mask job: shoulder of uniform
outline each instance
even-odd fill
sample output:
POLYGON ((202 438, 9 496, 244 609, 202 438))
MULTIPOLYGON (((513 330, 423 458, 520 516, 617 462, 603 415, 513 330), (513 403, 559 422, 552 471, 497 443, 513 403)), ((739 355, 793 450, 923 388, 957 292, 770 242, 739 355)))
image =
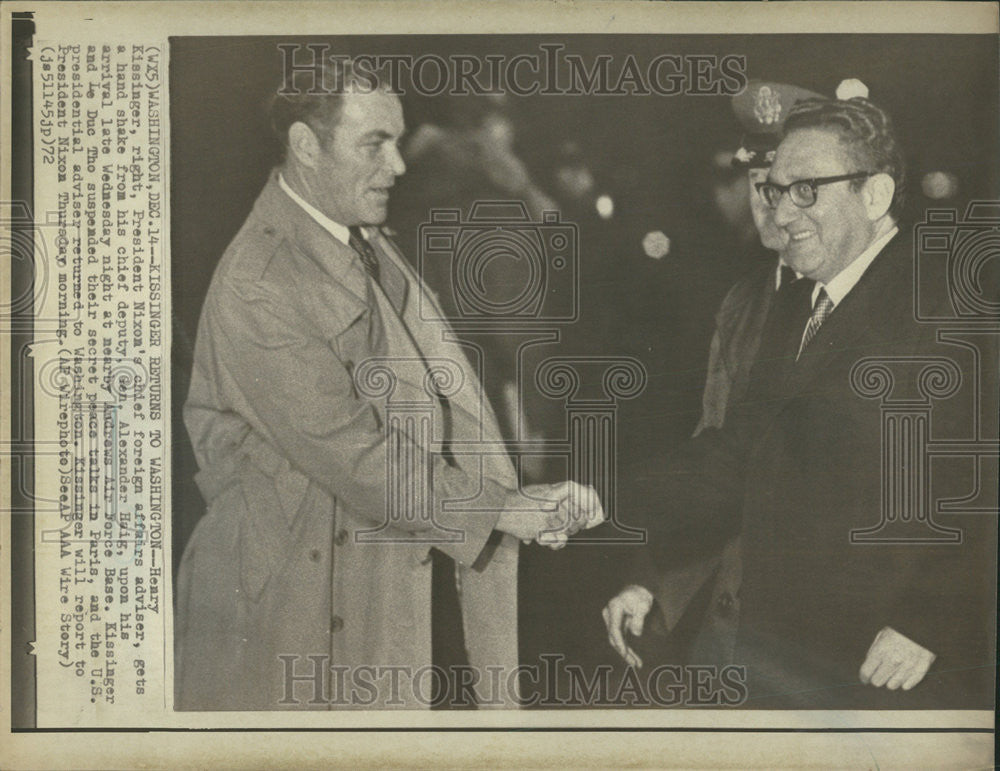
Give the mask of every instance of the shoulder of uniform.
POLYGON ((746 271, 740 279, 734 283, 727 293, 724 303, 737 302, 754 297, 762 291, 765 286, 773 287, 778 263, 774 260, 768 260, 759 262, 746 271))

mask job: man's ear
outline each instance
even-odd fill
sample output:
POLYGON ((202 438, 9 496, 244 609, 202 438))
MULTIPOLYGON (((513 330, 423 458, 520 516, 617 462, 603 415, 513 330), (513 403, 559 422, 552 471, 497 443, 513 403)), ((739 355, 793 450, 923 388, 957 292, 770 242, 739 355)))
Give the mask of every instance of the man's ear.
POLYGON ((868 180, 864 189, 864 202, 869 220, 876 221, 886 214, 891 206, 895 190, 895 181, 888 173, 877 173, 868 180))
POLYGON ((315 168, 321 149, 319 139, 313 131, 306 123, 299 121, 292 124, 288 130, 288 142, 289 152, 299 163, 308 168, 315 168))

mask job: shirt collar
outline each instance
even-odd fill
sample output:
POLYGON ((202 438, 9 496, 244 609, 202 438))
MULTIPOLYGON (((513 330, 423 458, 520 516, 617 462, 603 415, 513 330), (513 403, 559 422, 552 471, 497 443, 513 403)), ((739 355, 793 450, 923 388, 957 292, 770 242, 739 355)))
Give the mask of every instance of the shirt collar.
MULTIPOLYGON (((349 246, 350 233, 348 227, 334 221, 315 208, 293 190, 284 179, 283 175, 279 173, 278 178, 279 184, 286 194, 303 209, 327 231, 340 242, 349 246)), ((362 230, 367 239, 368 233, 362 230)))
POLYGON ((820 290, 824 288, 835 308, 857 283, 879 253, 898 231, 898 227, 894 226, 891 230, 876 240, 864 251, 826 285, 817 283, 813 291, 812 299, 814 306, 820 290))

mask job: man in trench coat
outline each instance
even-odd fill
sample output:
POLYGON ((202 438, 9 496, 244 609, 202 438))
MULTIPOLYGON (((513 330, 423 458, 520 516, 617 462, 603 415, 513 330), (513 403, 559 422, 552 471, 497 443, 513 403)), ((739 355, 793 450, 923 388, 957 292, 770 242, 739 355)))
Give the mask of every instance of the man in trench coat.
MULTIPOLYGON (((176 702, 178 709, 427 708, 440 674, 432 669, 432 548, 453 558, 468 661, 459 698, 466 704, 517 706, 517 540, 537 539, 558 547, 580 525, 579 489, 571 483, 521 490, 473 365, 447 334, 447 325, 425 320, 435 301, 381 229, 393 180, 406 170, 396 145, 404 129, 400 100, 386 89, 367 87, 346 59, 324 68, 322 93, 296 82, 277 94, 271 119, 287 150, 284 164, 273 173, 215 272, 200 319, 191 384, 184 414, 200 470, 196 479, 209 507, 186 547, 178 578, 176 626, 176 702)), ((587 512, 600 520, 599 504, 587 497, 587 512)))

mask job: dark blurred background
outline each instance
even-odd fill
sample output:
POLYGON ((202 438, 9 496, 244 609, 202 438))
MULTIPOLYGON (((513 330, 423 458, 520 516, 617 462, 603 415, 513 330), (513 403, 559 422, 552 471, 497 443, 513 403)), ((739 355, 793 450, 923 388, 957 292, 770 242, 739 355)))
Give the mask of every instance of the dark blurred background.
MULTIPOLYGON (((630 512, 656 503, 630 498, 628 479, 653 474, 664 456, 697 422, 714 312, 727 289, 763 255, 750 220, 745 180, 728 166, 741 137, 727 96, 637 96, 419 97, 408 88, 402 100, 409 132, 403 147, 409 168, 394 190, 389 221, 405 254, 416 262, 417 229, 433 206, 467 209, 476 199, 523 198, 533 218, 549 207, 579 227, 581 304, 579 320, 560 328, 560 342, 537 348, 530 363, 552 355, 629 355, 643 361, 649 382, 641 397, 621 403, 618 413, 618 518, 627 524, 630 512)), ((919 223, 926 207, 964 208, 968 200, 998 198, 998 43, 996 37, 946 35, 478 36, 175 38, 170 43, 170 87, 173 344, 173 550, 175 567, 204 506, 192 479, 196 468, 180 413, 187 391, 198 316, 215 264, 242 223, 279 156, 265 113, 266 102, 282 79, 280 43, 329 43, 333 52, 348 54, 536 54, 543 43, 562 43, 567 53, 621 57, 633 53, 641 64, 660 54, 745 55, 748 78, 788 82, 831 96, 842 78, 858 78, 868 86, 871 99, 892 114, 909 163, 909 195, 904 222, 919 223)), ((618 590, 631 547, 583 544, 554 553, 534 546, 523 550, 520 590, 522 660, 533 663, 541 652, 558 652, 585 666, 612 661, 599 609, 618 590)), ((485 355, 499 362, 486 389, 506 426, 513 424, 502 383, 514 342, 497 338, 484 341, 485 355)), ((534 436, 561 437, 562 407, 526 393, 523 412, 534 436)), ((542 462, 524 470, 526 479, 553 479, 564 471, 542 462)), ((436 287, 447 303, 447 270, 436 287)))

